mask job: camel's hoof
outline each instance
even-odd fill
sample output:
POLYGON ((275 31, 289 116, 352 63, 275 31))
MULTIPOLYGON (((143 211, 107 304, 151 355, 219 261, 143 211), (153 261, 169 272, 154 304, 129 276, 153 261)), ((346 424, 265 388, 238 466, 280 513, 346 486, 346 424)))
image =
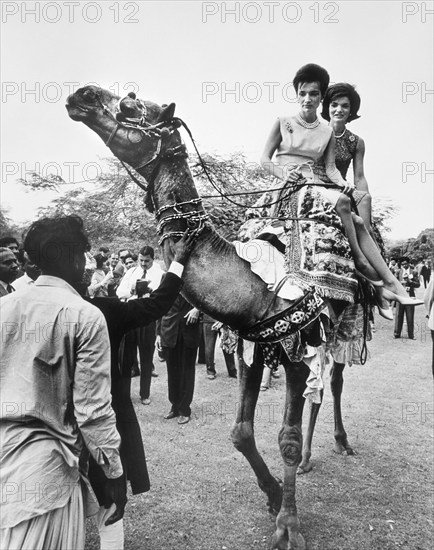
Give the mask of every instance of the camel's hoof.
POLYGON ((334 448, 334 452, 338 454, 345 455, 352 455, 356 454, 354 450, 352 448, 348 443, 335 442, 334 448))
POLYGON ((297 475, 302 475, 309 472, 313 469, 313 465, 311 461, 308 461, 308 462, 300 464, 297 470, 297 475))

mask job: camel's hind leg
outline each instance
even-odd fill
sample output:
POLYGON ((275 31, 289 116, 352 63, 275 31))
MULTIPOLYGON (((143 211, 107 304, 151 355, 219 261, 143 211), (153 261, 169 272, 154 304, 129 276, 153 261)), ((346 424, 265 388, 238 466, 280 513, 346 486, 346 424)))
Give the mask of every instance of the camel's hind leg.
POLYGON ((281 486, 278 480, 272 476, 268 468, 256 447, 254 436, 254 417, 264 365, 262 352, 259 346, 255 346, 254 360, 252 366, 248 367, 241 358, 239 358, 240 402, 235 423, 231 432, 231 436, 235 447, 246 457, 257 477, 259 487, 265 492, 268 497, 268 503, 270 511, 277 513, 280 509, 282 494, 281 486))
POLYGON ((347 435, 343 425, 341 407, 341 399, 343 384, 343 371, 346 365, 334 362, 330 373, 331 377, 331 390, 334 402, 334 419, 335 427, 334 431, 335 443, 335 452, 342 454, 353 455, 354 452, 347 439, 347 435))
POLYGON ((286 358, 282 358, 285 367, 287 380, 285 412, 282 427, 279 434, 279 444, 284 465, 284 482, 281 508, 276 520, 276 531, 273 537, 273 550, 305 550, 305 543, 300 531, 300 526, 298 517, 295 497, 297 469, 302 457, 302 417, 304 401, 303 393, 306 387, 306 380, 310 369, 302 362, 290 363, 286 358))

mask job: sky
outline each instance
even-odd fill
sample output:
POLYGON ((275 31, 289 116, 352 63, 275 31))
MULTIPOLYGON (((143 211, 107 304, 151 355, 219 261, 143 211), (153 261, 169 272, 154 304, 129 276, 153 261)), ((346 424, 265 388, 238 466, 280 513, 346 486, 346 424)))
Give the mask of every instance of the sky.
POLYGON ((363 137, 366 145, 365 171, 374 201, 381 197, 390 198, 399 211, 391 223, 391 239, 416 237, 421 230, 433 226, 433 32, 434 2, 356 1, 324 2, 305 1, 293 2, 184 2, 109 2, 2 2, 1 71, 1 204, 9 209, 9 217, 18 222, 34 219, 38 206, 46 205, 57 193, 26 193, 16 181, 30 171, 59 174, 67 182, 92 181, 101 169, 101 159, 112 156, 99 137, 84 126, 68 118, 64 104, 69 93, 91 82, 122 95, 134 90, 139 97, 159 103, 176 102, 176 114, 186 121, 202 153, 228 154, 242 151, 251 162, 258 162, 271 126, 277 116, 295 114, 296 108, 292 79, 298 68, 309 61, 325 66, 333 82, 346 81, 356 85, 362 99, 361 118, 350 125, 350 130, 363 137))

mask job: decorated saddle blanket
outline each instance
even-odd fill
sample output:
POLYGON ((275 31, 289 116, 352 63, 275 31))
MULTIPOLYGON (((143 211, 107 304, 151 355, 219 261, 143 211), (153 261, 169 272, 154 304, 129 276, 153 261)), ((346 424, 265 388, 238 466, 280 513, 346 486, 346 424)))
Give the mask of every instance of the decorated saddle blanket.
MULTIPOLYGON (((242 240, 253 239, 246 242, 237 241, 234 243, 239 256, 250 262, 252 271, 259 275, 269 286, 270 290, 275 290, 285 276, 285 284, 279 289, 278 296, 292 300, 297 299, 308 290, 314 289, 320 296, 352 303, 357 290, 358 282, 354 274, 354 266, 348 241, 344 234, 343 225, 333 206, 322 194, 318 186, 306 186, 289 195, 286 189, 280 192, 282 199, 273 207, 268 209, 265 204, 258 217, 247 221, 241 229, 242 240), (270 224, 270 216, 275 220, 270 224)), ((268 193, 268 202, 275 202, 275 193, 268 193)))

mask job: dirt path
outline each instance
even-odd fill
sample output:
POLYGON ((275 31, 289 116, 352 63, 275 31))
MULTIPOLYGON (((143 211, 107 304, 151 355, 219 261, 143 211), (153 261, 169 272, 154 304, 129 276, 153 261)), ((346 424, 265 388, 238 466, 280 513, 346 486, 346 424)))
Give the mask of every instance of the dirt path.
MULTIPOLYGON (((432 461, 433 457, 433 383, 431 373, 431 337, 426 325, 423 306, 416 309, 416 340, 393 339, 393 324, 377 317, 377 331, 370 345, 371 358, 365 366, 355 366, 344 371, 343 415, 348 437, 358 454, 344 457, 333 453, 333 419, 329 381, 313 444, 314 471, 297 479, 298 506, 302 528, 309 550, 427 550, 433 547, 432 461)), ((153 380, 151 406, 141 406, 138 397, 138 378, 133 381, 133 397, 141 423, 152 487, 150 493, 131 497, 127 506, 125 524, 126 550, 243 550, 268 548, 275 521, 266 511, 265 499, 245 459, 233 448, 229 436, 238 397, 237 382, 227 377, 221 352, 217 350, 217 380, 209 381, 205 375, 205 366, 198 365, 192 421, 180 428, 174 420, 164 421, 163 415, 168 409, 165 365, 156 361, 159 377, 153 380)), ((284 373, 271 389, 260 394, 255 428, 258 446, 273 473, 280 477, 282 469, 277 441, 284 401, 284 373)), ((94 525, 89 521, 88 550, 98 548, 94 525)))

